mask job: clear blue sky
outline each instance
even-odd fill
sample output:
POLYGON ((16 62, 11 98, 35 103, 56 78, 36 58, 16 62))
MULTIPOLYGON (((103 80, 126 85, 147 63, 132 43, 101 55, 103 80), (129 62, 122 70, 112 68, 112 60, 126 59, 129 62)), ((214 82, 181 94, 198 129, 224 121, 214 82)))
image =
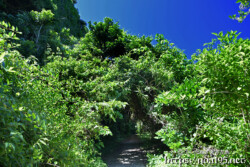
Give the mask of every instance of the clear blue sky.
POLYGON ((232 30, 243 33, 239 37, 246 38, 250 38, 250 15, 245 19, 243 23, 239 23, 229 18, 229 15, 236 14, 239 6, 236 2, 236 0, 160 0, 78 0, 76 7, 78 8, 81 18, 85 21, 97 22, 102 21, 104 17, 109 17, 118 22, 122 29, 133 35, 138 35, 155 36, 156 33, 162 34, 171 42, 175 43, 176 46, 184 51, 188 58, 198 49, 202 49, 204 43, 210 42, 215 36, 210 33, 223 31, 224 32, 232 30))

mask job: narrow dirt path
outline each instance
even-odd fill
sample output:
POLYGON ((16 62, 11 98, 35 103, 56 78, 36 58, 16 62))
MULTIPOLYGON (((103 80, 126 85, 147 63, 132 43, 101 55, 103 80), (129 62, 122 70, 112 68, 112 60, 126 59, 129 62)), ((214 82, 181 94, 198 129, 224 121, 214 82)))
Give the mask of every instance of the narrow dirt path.
POLYGON ((130 137, 121 142, 120 146, 108 155, 104 155, 103 160, 107 163, 108 167, 146 167, 147 159, 146 155, 146 151, 141 147, 142 145, 142 143, 138 136, 134 135, 130 137))

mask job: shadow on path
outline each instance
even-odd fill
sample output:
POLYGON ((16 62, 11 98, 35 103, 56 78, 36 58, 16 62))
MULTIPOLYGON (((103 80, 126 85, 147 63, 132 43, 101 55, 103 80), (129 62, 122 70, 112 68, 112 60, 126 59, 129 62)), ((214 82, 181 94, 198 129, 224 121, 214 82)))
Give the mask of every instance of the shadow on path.
POLYGON ((146 167, 147 160, 146 153, 146 149, 145 151, 142 147, 142 142, 139 138, 138 136, 134 135, 122 141, 119 146, 115 150, 111 152, 106 155, 103 155, 103 159, 106 164, 110 167, 146 167))

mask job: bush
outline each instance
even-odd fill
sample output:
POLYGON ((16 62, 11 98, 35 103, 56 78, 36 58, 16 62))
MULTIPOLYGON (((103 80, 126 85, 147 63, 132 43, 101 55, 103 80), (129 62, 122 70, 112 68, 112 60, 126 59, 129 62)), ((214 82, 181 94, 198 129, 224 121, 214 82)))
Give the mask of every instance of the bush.
MULTIPOLYGON (((222 153, 215 155, 221 157, 226 156, 229 158, 244 158, 247 164, 231 164, 231 166, 244 166, 249 163, 249 122, 249 94, 250 90, 249 73, 248 69, 249 65, 250 42, 249 39, 237 39, 238 33, 231 31, 224 35, 222 32, 215 34, 218 38, 207 44, 208 47, 193 56, 194 64, 190 66, 193 71, 194 78, 190 79, 187 78, 183 83, 175 87, 170 91, 159 95, 156 101, 160 108, 167 108, 168 115, 158 113, 161 119, 166 121, 165 125, 161 130, 156 133, 161 140, 172 149, 173 153, 166 153, 166 158, 174 158, 179 156, 183 158, 188 157, 205 157, 206 155, 193 151, 204 147, 208 151, 210 147, 217 152, 222 149, 222 153)), ((210 150, 209 157, 214 156, 214 152, 210 150)))

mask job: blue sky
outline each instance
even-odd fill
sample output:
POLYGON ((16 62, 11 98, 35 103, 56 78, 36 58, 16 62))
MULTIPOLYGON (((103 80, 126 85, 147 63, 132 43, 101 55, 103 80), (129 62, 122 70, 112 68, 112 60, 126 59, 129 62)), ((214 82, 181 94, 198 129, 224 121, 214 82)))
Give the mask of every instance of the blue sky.
POLYGON ((211 41, 215 36, 210 33, 223 31, 224 32, 232 30, 236 30, 241 33, 240 37, 245 38, 250 38, 250 15, 245 19, 243 23, 239 23, 236 21, 230 19, 229 16, 237 13, 238 5, 235 0, 178 0, 180 1, 174 0, 78 0, 76 7, 78 8, 81 18, 85 21, 97 22, 102 21, 104 17, 110 17, 116 22, 118 22, 122 29, 133 35, 138 35, 155 36, 156 33, 162 34, 171 42, 175 43, 177 47, 184 51, 188 58, 199 49, 203 49, 203 44, 211 41))

